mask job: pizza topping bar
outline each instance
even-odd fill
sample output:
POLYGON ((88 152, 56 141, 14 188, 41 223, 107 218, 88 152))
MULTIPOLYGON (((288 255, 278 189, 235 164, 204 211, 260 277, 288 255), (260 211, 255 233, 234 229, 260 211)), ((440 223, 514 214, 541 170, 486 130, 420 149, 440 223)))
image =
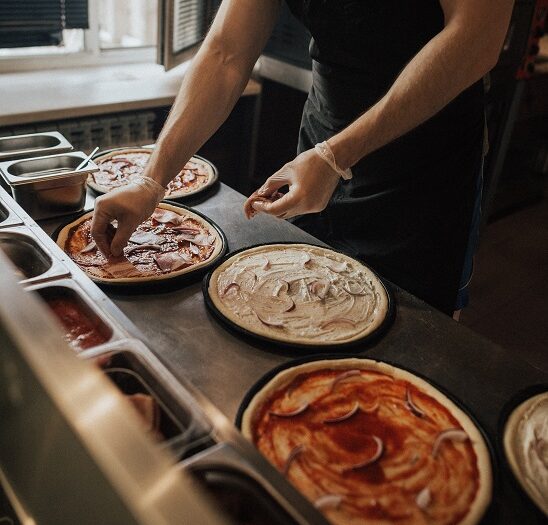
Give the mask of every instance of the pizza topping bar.
POLYGON ((98 249, 91 235, 91 217, 81 222, 70 230, 64 249, 74 261, 91 276, 103 279, 113 279, 158 276, 186 268, 205 261, 210 258, 215 249, 217 238, 210 229, 196 219, 162 208, 157 208, 152 216, 140 225, 130 238, 128 246, 124 250, 123 256, 106 259, 98 249), (181 234, 181 230, 188 233, 181 234))
MULTIPOLYGON (((114 153, 103 160, 98 160, 97 164, 100 170, 90 175, 93 181, 105 191, 125 185, 134 177, 142 175, 152 152, 140 150, 133 151, 114 153)), ((189 193, 206 184, 210 178, 210 173, 204 164, 191 159, 167 186, 166 197, 170 197, 175 193, 189 193)))
POLYGON ((476 453, 468 434, 449 410, 436 399, 410 382, 379 371, 366 369, 310 368, 283 382, 256 406, 250 420, 250 437, 259 450, 307 497, 335 524, 358 523, 390 523, 395 520, 404 525, 419 524, 453 525, 459 523, 468 512, 477 494, 480 478, 476 453), (410 409, 409 401, 422 412, 420 418, 410 409))
POLYGON ((316 343, 335 343, 366 334, 380 324, 386 312, 387 302, 385 290, 370 271, 358 262, 351 262, 342 256, 338 261, 332 252, 311 246, 305 251, 299 247, 270 245, 254 249, 249 253, 244 252, 233 257, 219 272, 215 282, 217 295, 222 313, 244 328, 278 338, 316 343), (227 293, 236 289, 239 293, 227 293))

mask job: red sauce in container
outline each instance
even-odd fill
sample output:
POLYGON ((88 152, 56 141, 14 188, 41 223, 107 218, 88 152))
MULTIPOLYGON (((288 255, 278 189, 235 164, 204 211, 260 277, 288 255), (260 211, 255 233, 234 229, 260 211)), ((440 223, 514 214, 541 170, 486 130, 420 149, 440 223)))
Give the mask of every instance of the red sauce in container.
POLYGON ((108 341, 111 336, 111 329, 105 325, 77 299, 68 295, 61 296, 46 297, 47 304, 54 313, 61 323, 65 330, 64 336, 67 341, 75 350, 80 351, 102 344, 108 341))

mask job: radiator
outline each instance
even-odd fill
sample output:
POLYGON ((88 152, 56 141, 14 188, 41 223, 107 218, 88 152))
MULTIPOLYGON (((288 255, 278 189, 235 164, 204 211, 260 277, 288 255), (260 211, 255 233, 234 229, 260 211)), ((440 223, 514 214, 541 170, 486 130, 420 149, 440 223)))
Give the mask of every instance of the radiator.
POLYGON ((154 142, 154 133, 157 114, 153 111, 138 111, 140 112, 101 115, 101 116, 48 122, 14 127, 0 128, 0 136, 23 134, 36 132, 57 130, 63 134, 76 150, 91 151, 97 146, 102 150, 122 146, 138 146, 154 142))

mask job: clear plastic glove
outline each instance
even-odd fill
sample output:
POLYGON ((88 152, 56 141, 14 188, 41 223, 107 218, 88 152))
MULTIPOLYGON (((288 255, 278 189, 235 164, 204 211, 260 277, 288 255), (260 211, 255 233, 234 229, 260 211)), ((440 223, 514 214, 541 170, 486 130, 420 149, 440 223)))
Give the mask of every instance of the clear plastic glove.
POLYGON ((100 251, 108 258, 112 256, 117 257, 123 254, 123 250, 136 228, 153 213, 156 207, 165 194, 165 189, 150 179, 144 180, 138 182, 132 181, 128 185, 115 189, 104 195, 97 198, 92 222, 91 233, 100 251), (116 233, 112 239, 112 221, 117 221, 116 233))
POLYGON ((263 185, 248 198, 244 205, 244 211, 248 219, 254 216, 256 212, 264 212, 285 219, 304 214, 320 212, 326 207, 341 177, 312 149, 300 154, 292 161, 283 166, 280 170, 267 179, 263 185), (278 190, 284 186, 289 186, 289 191, 281 197, 278 190))

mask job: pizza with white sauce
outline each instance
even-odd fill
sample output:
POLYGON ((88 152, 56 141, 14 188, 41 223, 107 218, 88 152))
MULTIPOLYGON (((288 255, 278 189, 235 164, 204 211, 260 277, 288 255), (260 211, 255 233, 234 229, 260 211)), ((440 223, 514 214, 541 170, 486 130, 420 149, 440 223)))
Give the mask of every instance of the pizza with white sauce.
MULTIPOLYGON (((128 284, 141 282, 165 280, 195 271, 211 264, 222 255, 225 248, 224 241, 216 227, 201 216, 187 208, 178 207, 165 203, 160 203, 152 215, 137 228, 130 238, 122 256, 107 259, 99 250, 91 234, 93 211, 87 213, 63 228, 57 238, 57 243, 78 266, 94 281, 106 284, 128 284)), ((110 236, 114 236, 115 226, 111 225, 110 236)))
POLYGON ((503 439, 504 449, 509 465, 520 484, 529 496, 544 513, 548 518, 548 391, 533 396, 523 402, 513 410, 508 419, 505 426, 503 439))
POLYGON ((277 469, 335 525, 372 525, 389 524, 472 525, 479 522, 490 502, 492 489, 492 470, 489 452, 481 433, 468 415, 431 384, 406 371, 381 362, 363 359, 338 359, 313 361, 282 370, 254 395, 242 414, 241 431, 277 469))
MULTIPOLYGON (((94 160, 100 170, 88 176, 87 183, 92 189, 99 193, 104 193, 128 183, 132 177, 137 177, 142 175, 152 153, 152 148, 130 148, 121 150, 116 150, 97 157, 94 160)), ((167 186, 165 199, 175 199, 195 194, 211 186, 217 179, 216 171, 210 163, 198 156, 194 156, 186 163, 184 167, 167 186)))
POLYGON ((371 334, 381 327, 389 310, 389 299, 386 288, 380 280, 367 266, 352 258, 327 248, 304 244, 271 244, 250 248, 235 254, 222 263, 211 275, 207 292, 215 308, 224 318, 251 333, 287 344, 318 346, 329 346, 353 343, 371 334))

